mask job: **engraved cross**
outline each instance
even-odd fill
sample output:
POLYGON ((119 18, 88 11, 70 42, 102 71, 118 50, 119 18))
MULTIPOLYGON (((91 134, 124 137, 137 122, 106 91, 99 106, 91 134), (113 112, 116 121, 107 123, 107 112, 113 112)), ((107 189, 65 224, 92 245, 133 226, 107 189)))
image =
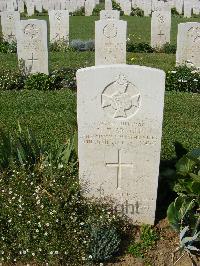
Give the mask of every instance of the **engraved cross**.
POLYGON ((13 39, 15 36, 12 32, 7 36, 11 39, 13 39))
POLYGON ((117 187, 118 189, 121 188, 122 171, 122 169, 123 167, 128 168, 133 168, 133 164, 123 163, 122 162, 122 157, 121 150, 118 150, 118 162, 116 163, 106 163, 106 166, 111 167, 116 167, 117 169, 117 187))
POLYGON ((160 35, 160 37, 164 35, 164 33, 162 33, 161 29, 160 32, 158 35, 159 37, 160 35))
POLYGON ((32 57, 29 59, 27 60, 32 62, 32 66, 34 62, 34 61, 38 61, 38 59, 34 59, 34 56, 32 52, 32 57))

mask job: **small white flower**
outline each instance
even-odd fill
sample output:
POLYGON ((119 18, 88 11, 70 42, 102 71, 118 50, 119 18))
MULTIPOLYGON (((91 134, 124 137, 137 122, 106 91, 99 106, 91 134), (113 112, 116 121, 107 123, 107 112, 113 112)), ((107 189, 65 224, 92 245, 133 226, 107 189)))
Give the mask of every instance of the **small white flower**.
POLYGON ((55 251, 55 254, 58 254, 58 251, 55 251))
POLYGON ((35 256, 35 253, 33 251, 32 256, 35 256))
POLYGON ((49 223, 46 223, 47 228, 49 225, 49 223))

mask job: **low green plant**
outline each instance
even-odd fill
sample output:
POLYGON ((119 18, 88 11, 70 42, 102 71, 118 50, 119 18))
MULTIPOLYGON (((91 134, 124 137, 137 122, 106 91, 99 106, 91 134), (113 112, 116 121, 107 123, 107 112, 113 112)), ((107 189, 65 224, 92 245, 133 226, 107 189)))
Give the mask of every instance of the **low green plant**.
POLYGON ((82 7, 81 8, 71 13, 70 14, 70 15, 75 16, 85 16, 85 9, 86 8, 82 7))
POLYGON ((100 10, 101 12, 104 8, 102 4, 98 4, 98 6, 97 4, 93 10, 92 15, 95 16, 99 16, 100 14, 100 10))
POLYGON ((62 41, 62 39, 54 42, 52 42, 50 43, 49 50, 53 52, 67 52, 69 49, 69 45, 68 41, 67 41, 63 39, 62 41))
POLYGON ((176 67, 172 70, 167 73, 166 78, 166 90, 169 91, 173 91, 171 90, 178 91, 188 92, 199 93, 200 91, 200 74, 197 70, 190 68, 189 68, 186 66, 178 66, 180 67, 176 67))
POLYGON ((32 74, 28 76, 27 77, 25 80, 24 89, 31 90, 44 90, 48 91, 49 90, 53 90, 55 89, 53 79, 52 81, 51 76, 41 73, 35 73, 37 74, 32 74))
POLYGON ((114 0, 112 0, 112 9, 115 10, 122 11, 120 4, 118 3, 114 0))
POLYGON ((150 226, 148 225, 142 225, 140 231, 140 238, 138 242, 135 242, 129 246, 128 251, 129 253, 135 257, 144 258, 146 253, 149 250, 154 246, 155 246, 156 242, 159 238, 159 235, 157 231, 150 226))
POLYGON ((166 43, 161 50, 161 52, 169 54, 175 54, 176 52, 176 47, 177 49, 176 44, 172 44, 166 43))
POLYGON ((133 16, 143 17, 144 15, 144 11, 142 9, 138 8, 132 8, 131 13, 130 15, 133 16))
POLYGON ((116 255, 119 250, 121 241, 121 239, 115 227, 105 227, 107 226, 101 227, 95 226, 91 228, 90 227, 90 231, 89 235, 90 239, 88 250, 89 257, 91 257, 91 260, 95 262, 104 262, 109 260, 115 255, 116 255))
POLYGON ((17 51, 17 43, 13 41, 14 42, 8 43, 10 42, 1 41, 0 44, 0 53, 5 53, 7 54, 12 53, 16 53, 17 51))
POLYGON ((16 72, 4 70, 0 75, 0 90, 19 90, 23 89, 24 85, 24 78, 20 71, 16 71, 16 72))
POLYGON ((143 53, 153 53, 154 51, 154 49, 147 43, 136 43, 130 40, 129 41, 128 39, 126 48, 127 52, 143 53))
POLYGON ((181 256, 174 263, 173 259, 174 266, 186 253, 189 256, 195 266, 193 255, 196 256, 200 254, 200 192, 200 148, 197 148, 183 156, 176 164, 176 175, 172 183, 172 188, 178 195, 174 202, 169 205, 167 212, 167 216, 170 224, 180 235, 180 239, 179 246, 173 254, 180 252, 181 256))
POLYGON ((76 39, 78 40, 72 40, 70 43, 71 50, 72 49, 76 51, 94 51, 95 49, 95 45, 94 40, 87 40, 89 41, 82 40, 76 39))

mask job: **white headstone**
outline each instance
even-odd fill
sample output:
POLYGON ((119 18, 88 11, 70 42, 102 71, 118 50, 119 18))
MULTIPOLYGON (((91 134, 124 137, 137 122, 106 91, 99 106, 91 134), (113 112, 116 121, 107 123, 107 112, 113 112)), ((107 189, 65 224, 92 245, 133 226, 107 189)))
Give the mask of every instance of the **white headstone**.
POLYGON ((16 41, 16 34, 15 27, 16 23, 20 21, 20 13, 17 11, 4 11, 2 12, 1 13, 1 20, 2 32, 4 41, 11 43, 16 41))
POLYGON ((184 17, 189 18, 192 16, 192 5, 191 0, 184 0, 184 17))
POLYGON ((105 0, 105 10, 112 10, 112 1, 110 0, 105 0))
POLYGON ((20 13, 24 13, 24 1, 23 0, 19 0, 18 3, 18 10, 20 13))
POLYGON ((47 34, 47 25, 46 21, 42 20, 31 19, 29 20, 22 20, 16 24, 17 48, 18 58, 19 62, 23 61, 26 73, 41 73, 48 74, 48 57, 47 34))
POLYGON ((175 7, 178 13, 181 14, 183 13, 183 4, 184 0, 176 0, 175 3, 175 7))
POLYGON ((100 20, 109 19, 116 19, 116 20, 120 19, 120 11, 116 10, 103 10, 101 11, 100 12, 100 20))
POLYGON ((189 67, 194 67, 200 70, 200 23, 196 22, 189 22, 187 23, 180 23, 178 26, 177 48, 176 59, 176 64, 179 65, 186 65, 189 67))
POLYGON ((166 43, 170 43, 171 22, 171 11, 155 11, 152 13, 151 28, 151 46, 157 48, 162 48, 166 43))
POLYGON ((165 74, 163 71, 145 67, 129 65, 109 65, 89 68, 78 70, 77 75, 77 103, 78 125, 79 167, 79 176, 85 197, 105 198, 113 200, 118 210, 120 210, 130 217, 134 223, 140 223, 153 224, 155 216, 161 143, 165 82, 165 74))
POLYGON ((94 8, 95 8, 96 4, 95 0, 86 0, 85 3, 85 16, 91 16, 94 8))
POLYGON ((26 1, 27 12, 28 16, 30 16, 34 15, 35 7, 33 0, 30 0, 26 1))
POLYGON ((123 11, 124 11, 124 15, 128 15, 129 16, 131 12, 131 7, 132 9, 131 2, 128 0, 122 0, 124 1, 120 1, 120 5, 123 11))
POLYGON ((127 26, 127 22, 125 21, 115 20, 110 19, 106 20, 100 20, 95 22, 95 65, 114 64, 121 64, 126 63, 126 42, 127 26))
POLYGON ((69 12, 66 10, 53 10, 49 11, 50 32, 50 42, 64 41, 64 42, 68 43, 69 41, 69 12))

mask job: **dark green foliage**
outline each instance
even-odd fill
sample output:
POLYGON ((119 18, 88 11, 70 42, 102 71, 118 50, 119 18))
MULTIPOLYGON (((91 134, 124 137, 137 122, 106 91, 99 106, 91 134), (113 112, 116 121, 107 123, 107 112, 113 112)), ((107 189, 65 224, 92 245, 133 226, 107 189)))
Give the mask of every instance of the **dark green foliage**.
POLYGON ((55 41, 57 42, 50 43, 49 48, 50 51, 53 52, 67 52, 69 50, 69 46, 68 42, 64 41, 66 40, 61 40, 59 41, 55 41))
POLYGON ((131 41, 127 41, 127 45, 126 48, 127 52, 143 53, 153 53, 154 51, 154 49, 147 43, 135 43, 131 41))
POLYGON ((42 73, 38 73, 36 74, 32 74, 28 76, 25 80, 24 89, 31 90, 52 90, 56 89, 54 85, 54 80, 50 78, 52 77, 50 76, 42 73))
POLYGON ((120 4, 113 0, 112 1, 112 9, 115 10, 122 11, 120 4))
POLYGON ((133 16, 143 17, 144 15, 144 11, 142 9, 138 8, 132 8, 131 13, 130 15, 133 16))
POLYGON ((24 76, 18 71, 19 72, 7 71, 6 70, 1 73, 0 76, 0 90, 19 90, 23 89, 24 85, 24 76))
POLYGON ((89 41, 81 40, 73 40, 70 42, 70 46, 73 50, 82 52, 83 51, 94 51, 95 49, 95 45, 94 40, 87 40, 89 41))
POLYGON ((120 237, 115 227, 94 227, 90 229, 90 240, 88 254, 90 254, 92 260, 96 262, 102 262, 107 261, 113 257, 115 255, 116 255, 119 250, 120 245, 121 241, 120 237))
POLYGON ((12 53, 16 53, 17 51, 17 46, 16 42, 8 43, 9 42, 0 41, 0 53, 7 53, 5 54, 12 53))
POLYGON ((71 13, 70 15, 75 16, 85 16, 85 9, 86 8, 82 7, 81 8, 71 13))
POLYGON ((92 15, 95 16, 99 16, 100 15, 100 11, 103 10, 104 10, 104 8, 102 4, 98 4, 98 6, 97 4, 93 10, 92 15))
POLYGON ((155 245, 157 240, 159 239, 159 235, 157 231, 154 231, 156 230, 150 227, 152 226, 147 225, 143 225, 140 230, 140 240, 136 242, 135 242, 129 246, 128 252, 134 256, 135 257, 143 258, 145 257, 145 253, 155 245))
POLYGON ((77 68, 71 68, 67 67, 69 68, 63 68, 55 70, 51 73, 48 75, 41 73, 33 74, 26 76, 22 73, 18 72, 15 73, 8 71, 3 72, 0 76, 0 88, 3 90, 20 90, 24 89, 31 90, 40 90, 44 91, 55 90, 59 90, 65 88, 72 89, 76 89, 76 74, 77 68))
POLYGON ((198 148, 193 150, 185 155, 177 162, 176 167, 176 174, 173 179, 171 184, 173 189, 178 195, 174 202, 169 205, 167 212, 167 216, 170 224, 175 230, 179 232, 180 236, 180 251, 187 251, 187 253, 200 252, 200 188, 200 148, 198 148))
POLYGON ((68 67, 64 67, 53 71, 51 74, 51 79, 52 79, 54 84, 54 88, 58 90, 59 89, 67 88, 72 89, 76 89, 77 85, 76 84, 76 73, 78 69, 76 68, 68 67))
POLYGON ((173 90, 178 91, 188 92, 199 93, 200 91, 200 74, 194 69, 189 68, 185 66, 182 66, 174 68, 174 70, 168 72, 166 76, 166 90, 171 91, 173 90))
POLYGON ((81 195, 78 178, 77 149, 77 135, 72 133, 70 138, 66 143, 52 147, 45 144, 37 140, 30 130, 24 131, 19 125, 19 131, 17 135, 10 135, 1 134, 1 140, 0 153, 1 157, 0 180, 0 186, 1 190, 0 197, 0 222, 1 234, 0 243, 2 260, 11 264, 18 262, 26 264, 33 261, 39 264, 48 263, 51 265, 82 265, 86 261, 100 259, 106 260, 112 256, 119 248, 120 239, 114 225, 116 224, 121 228, 120 220, 101 204, 88 202, 81 195), (94 258, 88 252, 89 245, 91 247, 90 252, 94 251, 94 258), (97 228, 93 231, 88 231, 88 228, 97 228), (101 227, 95 227, 98 221, 101 227), (97 249, 93 250, 94 246, 95 243, 97 249))
POLYGON ((177 49, 176 44, 172 44, 166 43, 161 50, 161 52, 168 54, 175 54, 176 52, 176 47, 177 49))

